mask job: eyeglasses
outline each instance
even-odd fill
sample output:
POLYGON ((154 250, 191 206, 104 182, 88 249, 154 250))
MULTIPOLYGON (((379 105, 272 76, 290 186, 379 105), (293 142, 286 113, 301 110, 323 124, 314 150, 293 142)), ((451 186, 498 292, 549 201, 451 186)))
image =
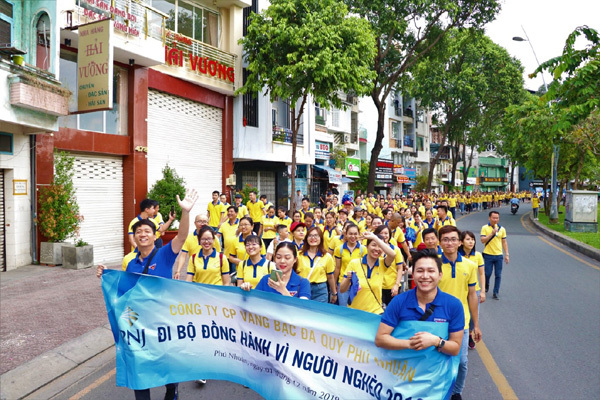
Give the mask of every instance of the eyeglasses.
POLYGON ((202 237, 201 242, 206 243, 211 243, 215 240, 211 238, 203 238, 202 237))
POLYGON ((455 243, 459 242, 459 239, 457 238, 444 238, 440 241, 443 243, 455 243))
POLYGON ((311 239, 319 239, 320 237, 318 234, 316 235, 308 235, 308 238, 311 239))

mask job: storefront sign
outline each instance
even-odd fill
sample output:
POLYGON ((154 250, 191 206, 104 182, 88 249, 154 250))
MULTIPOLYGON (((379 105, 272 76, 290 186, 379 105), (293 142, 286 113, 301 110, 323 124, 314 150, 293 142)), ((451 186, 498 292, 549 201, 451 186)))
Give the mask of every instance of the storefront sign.
POLYGON ((108 19, 84 25, 79 27, 78 77, 77 81, 78 91, 78 112, 85 112, 112 109, 113 103, 113 50, 112 46, 113 20, 108 19))
POLYGON ((165 48, 165 63, 171 66, 184 67, 184 64, 187 63, 186 68, 200 75, 204 75, 218 78, 225 81, 235 82, 234 67, 230 66, 220 63, 220 62, 209 57, 203 57, 195 55, 191 52, 185 53, 184 50, 177 49, 177 37, 182 37, 169 31, 167 31, 167 38, 170 34, 173 42, 172 46, 166 45, 165 48))
POLYGON ((416 179, 416 169, 414 168, 404 168, 404 175, 405 175, 410 179, 416 179))
MULTIPOLYGON (((110 19, 114 17, 114 28, 126 34, 138 37, 140 36, 140 31, 143 30, 142 19, 138 19, 135 14, 135 8, 144 8, 144 6, 135 2, 130 3, 127 10, 121 8, 117 5, 113 5, 101 0, 85 0, 80 3, 84 9, 83 11, 85 16, 92 20, 110 19)), ((146 14, 142 11, 140 11, 141 15, 146 14)))
POLYGON ((499 177, 481 177, 480 179, 480 183, 505 183, 507 182, 507 178, 499 177))
POLYGON ((347 176, 354 177, 358 177, 359 175, 360 170, 361 166, 361 163, 359 159, 351 158, 346 158, 346 166, 347 176))
POLYGON ((394 165, 392 160, 384 159, 379 159, 376 166, 376 180, 382 183, 393 183, 393 171, 394 165))
POLYGON ((404 168, 399 164, 394 164, 394 168, 393 173, 399 175, 405 174, 404 173, 404 168))
POLYGON ((16 179, 14 180, 13 181, 13 195, 27 195, 28 191, 27 190, 27 180, 16 179))
POLYGON ((397 183, 409 183, 409 179, 408 176, 404 175, 395 175, 397 183))
POLYGON ((315 158, 318 159, 325 160, 329 160, 330 158, 331 149, 331 145, 332 144, 323 142, 317 141, 314 143, 316 144, 315 151, 315 158))

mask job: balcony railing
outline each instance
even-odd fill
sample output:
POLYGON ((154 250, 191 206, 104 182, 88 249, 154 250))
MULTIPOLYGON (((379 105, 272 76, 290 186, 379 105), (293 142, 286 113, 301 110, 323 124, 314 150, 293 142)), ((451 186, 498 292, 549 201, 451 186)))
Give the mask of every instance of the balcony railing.
POLYGON ((326 125, 326 121, 325 117, 320 115, 316 115, 315 118, 315 123, 321 125, 326 125))
MULTIPOLYGON (((292 144, 292 129, 277 126, 273 126, 273 131, 272 138, 273 142, 276 142, 292 144)), ((298 132, 297 137, 297 145, 303 145, 303 133, 298 132)))

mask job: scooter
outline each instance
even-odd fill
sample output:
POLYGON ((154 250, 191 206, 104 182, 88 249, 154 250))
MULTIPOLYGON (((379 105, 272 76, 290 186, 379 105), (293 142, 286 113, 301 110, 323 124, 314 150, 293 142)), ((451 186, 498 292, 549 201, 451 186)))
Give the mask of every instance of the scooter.
POLYGON ((515 203, 511 203, 511 212, 513 215, 516 214, 519 208, 519 205, 515 203))

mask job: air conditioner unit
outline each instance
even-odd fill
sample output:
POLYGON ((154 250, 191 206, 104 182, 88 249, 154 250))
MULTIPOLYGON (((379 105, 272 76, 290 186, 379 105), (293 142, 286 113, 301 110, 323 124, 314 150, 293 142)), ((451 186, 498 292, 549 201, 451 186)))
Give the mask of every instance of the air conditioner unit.
POLYGON ((235 186, 236 184, 236 175, 234 174, 230 174, 228 178, 226 180, 226 185, 229 186, 235 186))
POLYGON ((349 134, 344 134, 344 143, 350 143, 351 141, 351 135, 349 134))

